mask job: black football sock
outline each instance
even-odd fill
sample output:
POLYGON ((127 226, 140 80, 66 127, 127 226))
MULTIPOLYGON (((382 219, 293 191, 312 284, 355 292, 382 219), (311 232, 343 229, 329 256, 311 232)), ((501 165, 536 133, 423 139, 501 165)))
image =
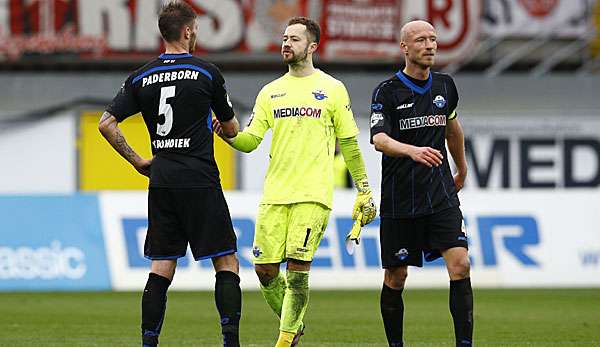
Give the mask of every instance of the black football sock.
POLYGON ((167 298, 166 294, 171 281, 164 277, 154 273, 150 273, 142 297, 142 323, 141 327, 142 331, 142 342, 143 346, 156 346, 158 343, 158 339, 162 325, 166 308, 166 304, 167 298))
POLYGON ((392 289, 384 284, 381 293, 380 305, 381 313, 383 319, 386 336, 390 347, 403 347, 403 322, 404 306, 402 296, 403 289, 392 289))
POLYGON ((240 279, 238 275, 229 271, 220 271, 216 273, 215 296, 215 302, 220 315, 224 346, 231 347, 239 347, 239 323, 241 315, 242 297, 241 299, 240 279))
POLYGON ((456 347, 463 347, 472 346, 473 322, 473 296, 470 278, 465 278, 465 279, 450 281, 450 287, 449 304, 451 313, 453 318, 456 342, 456 347))

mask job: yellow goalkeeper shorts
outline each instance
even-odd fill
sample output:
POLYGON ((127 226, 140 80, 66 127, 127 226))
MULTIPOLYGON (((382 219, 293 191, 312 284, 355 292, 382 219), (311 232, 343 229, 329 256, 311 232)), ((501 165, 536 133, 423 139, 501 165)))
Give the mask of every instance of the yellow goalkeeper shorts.
POLYGON ((256 223, 253 247, 254 264, 281 263, 289 258, 304 261, 311 261, 324 234, 331 210, 319 203, 311 202, 304 202, 300 203, 275 205, 269 204, 260 204, 256 223))

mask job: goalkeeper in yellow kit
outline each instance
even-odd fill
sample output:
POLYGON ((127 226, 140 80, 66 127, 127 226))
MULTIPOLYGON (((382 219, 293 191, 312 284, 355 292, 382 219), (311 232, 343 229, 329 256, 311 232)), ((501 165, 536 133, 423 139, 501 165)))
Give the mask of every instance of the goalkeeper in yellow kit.
POLYGON ((261 290, 267 302, 280 319, 280 333, 276 347, 295 346, 304 329, 302 321, 308 305, 308 280, 311 261, 325 231, 332 205, 334 174, 335 140, 339 138, 342 154, 358 190, 353 216, 362 226, 370 222, 376 217, 376 209, 368 183, 365 167, 357 142, 358 129, 354 120, 348 94, 343 83, 313 67, 312 56, 318 46, 321 28, 313 20, 302 17, 295 17, 290 20, 283 36, 281 54, 289 69, 288 73, 263 87, 257 97, 252 116, 246 129, 233 138, 227 138, 223 135, 218 120, 213 121, 214 130, 234 148, 244 152, 249 152, 257 148, 269 127, 273 132, 269 167, 265 178, 264 193, 258 212, 253 249, 255 269, 261 284, 261 290), (280 263, 287 261, 287 270, 285 276, 279 271, 280 263))

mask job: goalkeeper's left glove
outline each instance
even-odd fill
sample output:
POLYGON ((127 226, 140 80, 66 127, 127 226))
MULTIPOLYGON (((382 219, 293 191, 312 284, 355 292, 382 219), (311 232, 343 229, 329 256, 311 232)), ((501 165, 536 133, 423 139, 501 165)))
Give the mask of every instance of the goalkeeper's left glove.
MULTIPOLYGON (((360 242, 361 224, 361 220, 355 220, 352 227, 350 231, 346 236, 345 240, 345 244, 346 250, 348 254, 353 255, 355 246, 359 244, 360 242)), ((362 212, 359 212, 357 219, 362 219, 362 212)))
POLYGON ((352 220, 360 220, 361 227, 368 224, 375 219, 377 213, 377 209, 374 202, 371 190, 368 184, 368 180, 364 180, 356 183, 358 192, 354 206, 352 216, 352 220))

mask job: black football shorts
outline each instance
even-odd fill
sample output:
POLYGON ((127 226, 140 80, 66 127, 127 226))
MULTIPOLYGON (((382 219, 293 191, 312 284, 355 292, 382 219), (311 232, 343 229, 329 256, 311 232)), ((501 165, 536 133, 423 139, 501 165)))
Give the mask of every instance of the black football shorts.
POLYGON ((212 258, 237 252, 236 238, 228 208, 222 190, 211 188, 150 188, 148 196, 148 216, 149 221, 144 250, 145 257, 154 260, 175 259, 185 256, 188 242, 195 260, 212 258))
POLYGON ((433 261, 441 256, 441 251, 455 247, 469 248, 461 210, 456 206, 425 216, 413 218, 381 218, 380 231, 381 257, 383 269, 409 265, 423 267, 423 257, 427 261, 433 261))

